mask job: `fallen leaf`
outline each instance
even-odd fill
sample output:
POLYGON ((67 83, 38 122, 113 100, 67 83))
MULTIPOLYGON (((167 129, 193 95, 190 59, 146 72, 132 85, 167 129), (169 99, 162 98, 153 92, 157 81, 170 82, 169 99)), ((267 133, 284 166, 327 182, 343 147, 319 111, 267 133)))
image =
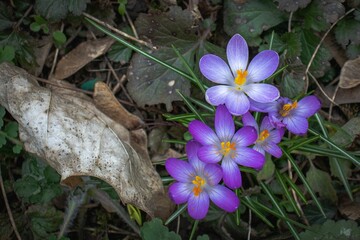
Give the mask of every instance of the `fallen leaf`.
POLYGON ((360 83, 360 76, 359 72, 360 64, 360 57, 357 58, 353 60, 349 60, 346 62, 341 70, 340 76, 339 87, 342 88, 346 89, 355 87, 359 85, 360 83))
POLYGON ((110 47, 115 41, 114 39, 107 37, 106 38, 94 40, 87 41, 80 44, 74 49, 65 55, 58 63, 54 74, 54 78, 59 79, 64 79, 74 74, 75 73, 87 64, 96 58, 106 53, 110 47))
MULTIPOLYGON (((360 89, 360 85, 357 86, 349 89, 339 88, 336 94, 336 96, 334 100, 337 104, 341 104, 358 103, 360 102, 360 93, 359 95, 360 89)), ((329 107, 330 105, 330 101, 323 95, 319 89, 316 90, 316 95, 319 96, 323 107, 329 107)), ((337 87, 333 85, 329 85, 323 88, 323 89, 327 95, 331 98, 332 98, 337 87)))
POLYGON ((143 160, 131 144, 132 135, 125 127, 109 118, 95 107, 93 103, 84 99, 39 86, 33 76, 21 69, 3 62, 0 66, 0 102, 19 123, 19 135, 25 149, 43 159, 61 175, 61 182, 65 184, 67 178, 77 176, 93 176, 103 180, 108 183, 115 189, 123 203, 129 203, 143 210, 152 217, 159 216, 164 217, 164 212, 168 212, 170 200, 164 197, 164 191, 161 179, 148 158, 143 160))
MULTIPOLYGON (((345 215, 347 218, 355 221, 359 219, 360 219, 360 204, 359 200, 355 195, 355 200, 353 201, 351 200, 347 197, 343 197, 340 202, 339 210, 341 214, 345 215)), ((359 196, 359 194, 356 195, 359 196)))

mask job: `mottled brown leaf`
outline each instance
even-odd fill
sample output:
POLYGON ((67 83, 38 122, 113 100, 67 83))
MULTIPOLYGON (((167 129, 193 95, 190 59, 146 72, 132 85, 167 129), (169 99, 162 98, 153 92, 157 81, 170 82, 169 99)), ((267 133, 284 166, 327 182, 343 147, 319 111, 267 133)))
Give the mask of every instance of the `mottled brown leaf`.
POLYGON ((360 83, 360 71, 359 73, 360 65, 360 57, 357 58, 353 60, 349 60, 346 62, 341 70, 340 76, 339 87, 346 89, 355 87, 359 85, 360 83))

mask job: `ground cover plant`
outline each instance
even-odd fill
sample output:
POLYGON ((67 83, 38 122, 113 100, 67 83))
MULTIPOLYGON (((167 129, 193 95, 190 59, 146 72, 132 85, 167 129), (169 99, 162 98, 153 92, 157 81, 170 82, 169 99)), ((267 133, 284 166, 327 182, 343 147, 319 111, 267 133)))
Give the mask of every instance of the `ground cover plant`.
POLYGON ((223 1, 166 1, 14 0, 0 3, 0 186, 1 190, 0 239, 310 239, 360 239, 359 222, 360 215, 359 174, 359 116, 360 14, 358 1, 324 0, 285 1, 281 0, 223 1))

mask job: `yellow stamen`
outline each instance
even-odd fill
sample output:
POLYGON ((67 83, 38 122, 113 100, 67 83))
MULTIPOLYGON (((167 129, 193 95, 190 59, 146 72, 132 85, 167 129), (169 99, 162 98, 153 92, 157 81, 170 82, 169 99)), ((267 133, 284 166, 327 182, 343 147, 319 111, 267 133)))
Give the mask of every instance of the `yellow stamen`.
POLYGON ((195 196, 199 196, 199 195, 202 191, 203 184, 204 186, 205 184, 206 183, 204 179, 199 176, 195 176, 195 179, 191 182, 195 185, 193 189, 194 190, 192 190, 195 196))
POLYGON ((233 143, 230 143, 229 141, 227 142, 221 142, 221 154, 225 156, 227 156, 231 151, 232 150, 236 151, 234 150, 236 150, 236 145, 233 141, 233 143))
POLYGON ((284 104, 282 108, 279 112, 282 117, 286 117, 291 111, 292 110, 296 108, 297 108, 297 101, 295 101, 295 102, 287 104, 284 104))
POLYGON ((244 72, 241 68, 241 70, 237 70, 237 75, 234 80, 234 84, 235 83, 240 86, 244 85, 246 81, 246 78, 248 74, 248 73, 245 69, 244 72))
POLYGON ((270 135, 268 130, 266 129, 262 131, 259 135, 258 141, 263 141, 269 137, 269 135, 270 135))

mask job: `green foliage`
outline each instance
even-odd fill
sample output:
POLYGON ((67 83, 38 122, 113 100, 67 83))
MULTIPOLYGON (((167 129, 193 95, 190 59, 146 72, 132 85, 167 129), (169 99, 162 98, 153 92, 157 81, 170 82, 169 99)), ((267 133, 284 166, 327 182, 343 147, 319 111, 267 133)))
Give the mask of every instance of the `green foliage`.
POLYGON ((119 3, 118 9, 118 13, 123 16, 125 15, 126 9, 127 0, 118 0, 118 5, 119 3))
POLYGON ((281 23, 286 20, 285 14, 279 10, 275 4, 270 0, 259 0, 247 1, 244 3, 239 3, 235 1, 229 0, 225 0, 224 7, 224 29, 227 34, 231 36, 236 33, 240 33, 247 41, 250 46, 258 46, 261 42, 260 36, 262 32, 267 30, 281 23))
POLYGON ((338 240, 359 239, 360 237, 360 229, 358 225, 355 221, 349 220, 341 220, 336 222, 332 220, 327 220, 324 224, 320 225, 314 225, 310 227, 310 229, 300 234, 300 238, 303 240, 338 240))
POLYGON ((52 34, 53 39, 55 44, 58 48, 62 45, 66 43, 67 38, 65 34, 63 32, 59 31, 54 31, 52 34))
POLYGON ((40 32, 38 31, 43 30, 44 33, 47 34, 49 33, 48 21, 41 16, 39 15, 35 15, 34 18, 34 22, 30 24, 30 29, 35 32, 40 32))
POLYGON ((17 154, 21 153, 22 147, 21 143, 17 140, 18 134, 18 123, 13 121, 11 121, 5 124, 5 127, 3 117, 5 116, 6 112, 4 107, 0 106, 0 149, 5 146, 8 142, 14 144, 12 147, 12 152, 16 154, 17 154))
POLYGON ((169 229, 165 226, 163 224, 161 220, 156 218, 148 222, 147 223, 146 221, 141 229, 141 237, 145 240, 152 240, 156 239, 169 240, 181 240, 181 237, 174 232, 173 231, 169 232, 169 229))
POLYGON ((113 44, 107 54, 110 60, 116 62, 127 63, 129 62, 133 52, 130 48, 128 48, 121 44, 117 43, 113 44))
POLYGON ((275 169, 275 165, 270 157, 267 155, 265 164, 262 169, 257 175, 257 181, 266 180, 273 176, 275 169))
POLYGON ((15 50, 13 46, 6 45, 6 46, 3 47, 5 48, 0 48, 0 63, 5 62, 9 62, 13 61, 13 60, 15 57, 15 50))
POLYGON ((35 6, 35 10, 41 15, 47 19, 54 21, 58 21, 65 18, 70 13, 71 13, 76 16, 80 15, 83 11, 85 11, 87 4, 91 1, 89 0, 36 0, 35 6))
POLYGON ((99 79, 95 78, 96 79, 92 79, 85 82, 80 85, 81 89, 89 91, 93 91, 95 87, 95 84, 99 81, 100 81, 99 79))
POLYGON ((288 12, 294 12, 298 10, 299 8, 303 8, 307 6, 311 1, 312 0, 302 0, 296 1, 280 0, 276 0, 274 1, 279 3, 278 4, 279 9, 284 10, 288 12))

